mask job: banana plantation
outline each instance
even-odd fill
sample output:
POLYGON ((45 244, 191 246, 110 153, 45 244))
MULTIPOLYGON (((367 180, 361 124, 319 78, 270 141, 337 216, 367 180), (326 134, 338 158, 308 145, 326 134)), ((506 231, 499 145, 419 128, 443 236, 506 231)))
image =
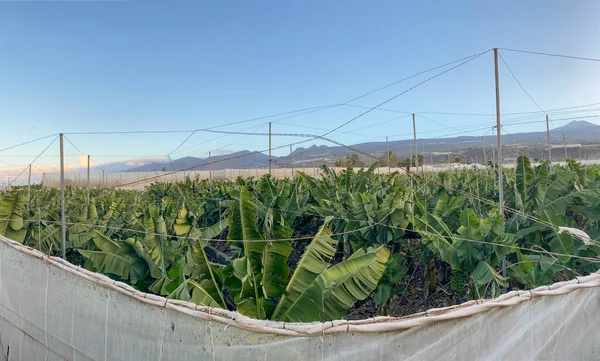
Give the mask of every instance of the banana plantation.
MULTIPOLYGON (((418 311, 409 307, 414 300, 443 296, 444 306, 468 299, 491 298, 511 289, 528 289, 599 270, 600 168, 581 165, 571 160, 561 167, 544 163, 533 166, 526 157, 520 157, 514 170, 504 170, 504 209, 500 209, 496 167, 490 163, 488 169, 416 174, 375 174, 376 165, 356 172, 349 168, 338 173, 324 166, 318 179, 298 171, 293 179, 239 178, 235 181, 186 180, 178 183, 154 183, 143 191, 93 188, 86 203, 86 188, 65 189, 67 260, 125 283, 145 292, 235 311, 254 318, 287 321, 325 321, 351 317, 360 308, 362 316, 397 315, 418 311), (592 240, 583 241, 562 230, 563 226, 584 231, 592 240)), ((50 255, 62 254, 61 212, 59 190, 33 186, 30 195, 26 187, 16 187, 0 196, 0 234, 50 255)))

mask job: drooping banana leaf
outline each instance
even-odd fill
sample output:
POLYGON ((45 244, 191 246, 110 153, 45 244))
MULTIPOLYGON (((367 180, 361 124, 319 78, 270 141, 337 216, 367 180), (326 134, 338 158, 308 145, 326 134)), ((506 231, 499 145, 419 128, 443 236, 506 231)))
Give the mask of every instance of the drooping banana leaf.
POLYGON ((69 246, 75 248, 86 248, 89 241, 93 238, 92 231, 94 230, 98 220, 98 216, 96 206, 92 203, 88 205, 84 205, 76 211, 80 212, 76 216, 75 214, 76 223, 69 226, 67 234, 69 246))
POLYGON ((173 229, 175 233, 175 235, 180 236, 185 236, 190 232, 192 228, 192 224, 188 220, 188 210, 186 209, 185 202, 183 202, 180 209, 177 214, 177 217, 173 225, 173 229))
POLYGON ((474 286, 479 288, 481 297, 485 297, 485 292, 481 292, 489 287, 491 292, 491 297, 496 297, 500 295, 502 287, 506 287, 507 284, 502 276, 491 266, 485 261, 480 261, 471 274, 474 284, 474 286))
POLYGON ((263 319, 267 317, 267 311, 269 301, 264 298, 261 285, 262 277, 262 261, 264 248, 266 244, 258 230, 254 205, 251 201, 251 195, 245 188, 241 187, 238 202, 231 210, 228 223, 229 227, 228 239, 243 242, 244 256, 236 259, 233 263, 233 267, 236 277, 242 281, 242 288, 240 294, 236 298, 236 305, 238 312, 242 313, 248 316, 263 319))
POLYGON ((330 268, 324 272, 323 277, 334 280, 335 284, 331 289, 324 293, 323 302, 323 307, 320 318, 323 321, 333 320, 343 318, 347 311, 356 301, 365 299, 374 291, 385 270, 385 266, 388 260, 390 254, 388 249, 383 246, 377 249, 365 251, 361 249, 354 253, 348 260, 330 268), (374 260, 365 265, 359 260, 364 259, 370 259, 370 253, 375 256, 374 260))
POLYGON ((272 316, 275 319, 287 319, 290 309, 293 309, 311 283, 329 266, 330 262, 336 251, 335 246, 338 242, 329 237, 333 234, 329 228, 329 223, 330 219, 327 219, 306 249, 294 273, 287 286, 285 293, 278 304, 272 316))
POLYGON ((337 264, 323 272, 311 282, 284 314, 280 315, 279 320, 301 322, 313 320, 319 320, 323 321, 335 319, 342 317, 350 306, 356 301, 369 294, 374 290, 384 270, 387 260, 389 253, 386 248, 381 248, 380 257, 377 257, 376 251, 371 249, 365 253, 363 250, 359 250, 357 256, 352 256, 345 261, 337 264))
POLYGON ((201 305, 212 307, 218 307, 223 308, 224 306, 214 299, 210 292, 204 287, 203 282, 197 282, 192 279, 187 279, 179 285, 168 297, 170 299, 176 299, 195 303, 201 305))
POLYGON ((290 273, 290 269, 287 263, 288 258, 293 250, 290 238, 293 232, 286 223, 285 219, 279 212, 270 210, 273 218, 272 229, 272 234, 274 241, 266 241, 264 247, 262 265, 262 290, 265 297, 280 298, 284 291, 288 283, 288 278, 290 273))
POLYGON ((99 251, 84 250, 78 249, 79 253, 90 260, 99 272, 116 275, 125 280, 129 280, 134 284, 138 281, 144 279, 149 272, 147 263, 136 251, 129 243, 114 241, 97 231, 94 231, 92 239, 99 251))
POLYGON ((210 263, 204 249, 203 243, 191 240, 187 255, 187 261, 185 269, 185 276, 201 285, 202 285, 203 292, 207 293, 213 301, 217 303, 221 307, 225 308, 225 303, 222 292, 221 286, 217 280, 216 271, 210 263))
POLYGON ((21 243, 24 241, 27 231, 26 227, 24 227, 23 213, 27 204, 27 196, 16 192, 9 192, 4 195, 0 201, 0 234, 8 238, 21 243))
POLYGON ((328 192, 323 188, 321 186, 315 179, 309 176, 302 172, 298 171, 297 174, 299 181, 303 182, 311 192, 314 198, 319 202, 323 200, 329 199, 328 192))

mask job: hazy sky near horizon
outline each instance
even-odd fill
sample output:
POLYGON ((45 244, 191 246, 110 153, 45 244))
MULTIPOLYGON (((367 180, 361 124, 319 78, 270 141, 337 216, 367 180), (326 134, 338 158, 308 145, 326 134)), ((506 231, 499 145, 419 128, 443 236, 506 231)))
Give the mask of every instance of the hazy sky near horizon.
MULTIPOLYGON (((497 47, 600 58, 599 1, 507 1, 503 2, 453 1, 400 2, 396 1, 294 2, 256 1, 201 2, 197 1, 0 1, 0 143, 2 148, 51 134, 108 131, 185 130, 215 127, 231 122, 319 106, 343 103, 353 98, 429 68, 497 47)), ((489 52, 398 97, 381 108, 417 114, 418 135, 423 138, 457 135, 483 135, 495 120, 493 54, 489 52), (482 115, 451 115, 438 113, 465 113, 482 115)), ((600 63, 551 57, 500 50, 501 54, 527 91, 544 110, 600 103, 600 63)), ((450 67, 445 67, 384 89, 346 105, 259 120, 217 128, 228 131, 267 132, 267 121, 273 121, 273 132, 323 134, 367 110, 356 106, 371 107, 450 67)), ((95 163, 166 157, 187 137, 189 133, 67 136, 81 152, 92 155, 95 163)), ((406 114, 377 109, 329 135, 334 140, 348 144, 409 138, 412 131, 410 117, 395 119, 406 114)), ((223 135, 197 131, 172 157, 195 156, 204 158, 209 150, 215 153, 266 149, 268 142, 265 136, 223 135)), ((539 111, 500 61, 501 106, 503 114, 539 111)), ((49 138, 0 153, 0 174, 13 173, 32 161, 53 139, 49 138)), ((584 120, 600 124, 600 104, 562 113, 552 113, 555 128, 578 116, 590 116, 584 120)), ((58 145, 56 141, 36 163, 39 172, 57 165, 58 145)), ((508 132, 545 130, 544 123, 507 125, 508 132)), ((80 153, 67 142, 68 165, 76 167, 80 153)), ((281 146, 304 138, 274 136, 274 146, 281 146)), ((503 115, 507 123, 524 115, 503 115)), ((274 153, 287 153, 286 147, 274 153)), ((528 120, 543 120, 543 115, 528 120)))

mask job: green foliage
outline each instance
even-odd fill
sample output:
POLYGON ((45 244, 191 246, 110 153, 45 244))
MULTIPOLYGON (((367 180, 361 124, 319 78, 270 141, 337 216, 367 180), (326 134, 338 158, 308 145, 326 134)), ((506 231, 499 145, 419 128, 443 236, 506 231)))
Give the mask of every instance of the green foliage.
MULTIPOLYGON (((66 187, 67 254, 70 260, 82 262, 87 269, 104 273, 144 291, 215 307, 234 309, 251 317, 289 321, 313 321, 340 318, 357 301, 372 297, 380 314, 389 313, 402 291, 408 264, 414 264, 414 259, 427 259, 429 281, 435 281, 436 264, 450 269, 450 290, 463 296, 467 284, 472 298, 497 296, 507 286, 527 289, 550 283, 558 273, 570 277, 597 271, 600 214, 599 167, 583 166, 571 160, 564 166, 531 163, 526 157, 518 157, 515 168, 504 171, 505 215, 501 216, 498 207, 497 168, 421 174, 376 174, 377 162, 367 169, 353 170, 365 165, 354 155, 346 158, 345 170, 337 172, 323 166, 317 178, 297 171, 295 180, 266 177, 213 182, 189 178, 177 183, 154 183, 144 191, 95 188, 91 190, 91 202, 85 203, 85 189, 66 187), (588 233, 594 242, 587 245, 567 234, 558 234, 557 226, 578 228, 588 233), (502 260, 507 260, 507 278, 501 276, 502 260)), ((59 255, 61 250, 60 202, 58 191, 34 186, 29 200, 26 190, 20 187, 0 193, 0 234, 52 255, 59 255)))
POLYGON ((409 268, 402 264, 402 256, 399 254, 395 254, 391 256, 386 264, 384 272, 376 288, 374 295, 374 301, 378 306, 378 312, 381 316, 387 314, 389 307, 395 299, 395 297, 404 291, 404 287, 398 285, 407 272, 409 268))
POLYGON ((361 168, 365 166, 364 162, 359 158, 357 154, 348 154, 343 158, 336 161, 335 161, 334 165, 337 167, 349 167, 353 168, 355 167, 359 167, 361 168))

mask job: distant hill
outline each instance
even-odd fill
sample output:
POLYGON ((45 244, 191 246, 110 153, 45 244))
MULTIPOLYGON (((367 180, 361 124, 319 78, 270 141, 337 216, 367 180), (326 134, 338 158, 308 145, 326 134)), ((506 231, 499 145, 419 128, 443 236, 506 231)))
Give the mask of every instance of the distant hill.
MULTIPOLYGON (((219 169, 236 168, 251 168, 268 166, 268 155, 258 152, 245 151, 238 152, 224 155, 213 156, 211 159, 212 164, 211 169, 215 170, 219 169)), ((209 158, 184 157, 171 162, 157 163, 152 163, 126 170, 129 172, 148 172, 165 170, 167 171, 188 169, 192 168, 195 170, 208 170, 209 158)))
MULTIPOLYGON (((461 136, 450 138, 440 138, 418 139, 418 152, 427 156, 427 160, 435 162, 446 162, 450 152, 453 157, 470 157, 470 161, 483 160, 482 136, 461 136)), ((568 143, 599 143, 598 150, 589 145, 587 151, 600 157, 600 126, 586 121, 572 121, 566 125, 550 130, 551 143, 562 144, 563 133, 568 143)), ((542 132, 510 133, 503 135, 503 142, 506 149, 504 156, 508 158, 525 152, 529 157, 545 159, 547 139, 546 132, 542 132)), ((317 165, 325 163, 330 164, 348 154, 356 153, 352 150, 341 146, 314 145, 307 148, 298 147, 293 151, 294 163, 300 165, 304 159, 309 167, 314 160, 317 165)), ((230 168, 255 168, 268 166, 268 155, 260 152, 244 151, 212 157, 211 169, 215 170, 230 168)), ((138 167, 122 170, 132 172, 145 172, 165 170, 180 170, 192 168, 196 170, 207 170, 208 158, 185 157, 171 162, 149 164, 138 167)), ((397 154, 400 159, 408 159, 414 151, 412 138, 407 140, 393 141, 388 143, 389 150, 397 154)), ((385 154, 386 146, 385 141, 354 144, 349 147, 377 156, 385 154)), ((483 141, 488 152, 488 156, 496 142, 496 136, 488 135, 483 137, 483 141)), ((273 157, 273 166, 277 167, 290 164, 290 156, 273 157)), ((558 157, 565 155, 554 149, 558 157)), ((360 155, 363 160, 368 163, 368 157, 360 155)))

